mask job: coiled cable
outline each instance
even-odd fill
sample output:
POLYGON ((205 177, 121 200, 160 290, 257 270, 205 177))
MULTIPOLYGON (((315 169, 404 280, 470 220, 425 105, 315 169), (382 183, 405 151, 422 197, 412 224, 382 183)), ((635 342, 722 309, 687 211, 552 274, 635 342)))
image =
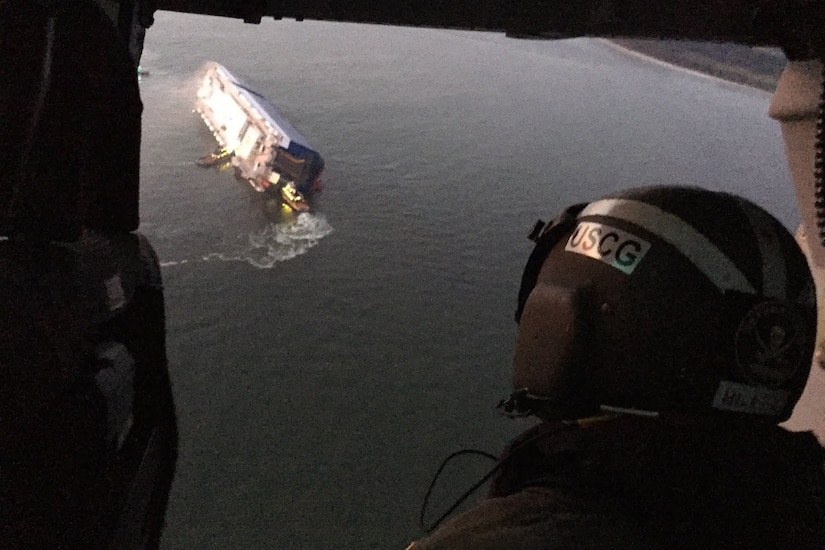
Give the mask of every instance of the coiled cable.
POLYGON ((815 148, 814 181, 815 189, 815 214, 820 244, 825 247, 825 58, 821 58, 822 62, 822 80, 819 104, 818 107, 818 118, 816 127, 815 148))

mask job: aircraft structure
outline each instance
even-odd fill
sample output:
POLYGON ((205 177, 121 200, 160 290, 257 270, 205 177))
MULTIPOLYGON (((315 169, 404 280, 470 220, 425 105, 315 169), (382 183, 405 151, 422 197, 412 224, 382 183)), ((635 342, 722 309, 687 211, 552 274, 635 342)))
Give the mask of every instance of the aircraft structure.
MULTIPOLYGON (((37 395, 37 410, 49 412, 50 426, 59 432, 61 419, 72 413, 89 419, 88 431, 63 438, 34 437, 31 426, 42 427, 43 418, 0 398, 0 421, 14 417, 19 425, 1 425, 5 453, 20 452, 3 464, 2 504, 12 500, 19 517, 0 525, 4 547, 157 548, 171 477, 174 472, 177 436, 165 354, 162 286, 158 263, 149 243, 135 232, 137 228, 141 109, 136 75, 146 33, 158 9, 260 22, 265 17, 463 29, 504 33, 515 39, 559 39, 579 36, 703 40, 782 48, 790 62, 781 77, 768 114, 779 121, 803 224, 801 234, 825 304, 825 0, 697 0, 692 2, 646 0, 422 0, 377 3, 373 0, 2 0, 0 12, 11 19, 0 25, 0 110, 5 130, 0 137, 0 157, 7 168, 0 185, 0 258, 6 267, 4 275, 18 285, 20 314, 41 328, 44 346, 57 354, 56 363, 74 365, 74 358, 90 356, 96 366, 92 377, 80 367, 61 370, 60 384, 17 395, 37 395), (30 456, 65 457, 52 478, 61 493, 80 496, 39 503, 40 524, 24 514, 32 496, 30 485, 16 483, 4 467, 14 463, 15 468, 36 467, 25 462, 30 456), (89 321, 68 323, 57 334, 48 325, 51 321, 30 304, 61 305, 56 318, 89 321), (59 295, 44 295, 25 280, 62 280, 59 295), (81 505, 92 490, 105 496, 105 523, 99 510, 81 505), (89 130, 81 141, 51 131, 60 127, 82 128, 89 130), (73 523, 66 531, 42 529, 56 518, 72 517, 73 523), (87 479, 75 476, 79 471, 101 473, 87 479), (91 457, 107 457, 89 471, 91 457), (81 350, 74 347, 79 341, 89 344, 81 350), (47 167, 35 176, 33 167, 47 167)), ((7 334, 29 337, 10 323, 7 334)), ((35 375, 21 383, 42 384, 35 375)), ((820 308, 820 340, 825 332, 820 308)), ((822 343, 818 344, 818 360, 822 362, 822 343)))

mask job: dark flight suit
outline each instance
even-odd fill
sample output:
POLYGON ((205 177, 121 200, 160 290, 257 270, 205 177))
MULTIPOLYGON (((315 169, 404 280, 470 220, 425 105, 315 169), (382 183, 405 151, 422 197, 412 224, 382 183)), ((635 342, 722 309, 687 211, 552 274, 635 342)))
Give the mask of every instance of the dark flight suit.
POLYGON ((804 549, 825 548, 825 475, 823 471, 823 449, 811 433, 790 433, 776 426, 747 424, 721 419, 679 424, 658 419, 620 417, 584 427, 565 428, 547 423, 536 426, 510 444, 502 457, 506 462, 492 482, 490 495, 474 508, 450 520, 430 536, 409 546, 411 550, 574 549, 804 549))

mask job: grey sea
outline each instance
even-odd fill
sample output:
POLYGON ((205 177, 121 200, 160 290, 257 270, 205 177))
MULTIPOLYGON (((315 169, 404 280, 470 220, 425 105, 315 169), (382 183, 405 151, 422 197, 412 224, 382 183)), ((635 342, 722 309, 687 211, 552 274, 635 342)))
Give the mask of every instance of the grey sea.
MULTIPOLYGON (((530 424, 499 417, 494 406, 509 391, 509 368, 516 331, 513 314, 521 270, 531 249, 525 235, 536 218, 548 218, 566 205, 630 186, 661 183, 691 184, 741 193, 767 207, 792 229, 799 223, 777 124, 766 116, 771 94, 646 62, 602 41, 582 39, 553 42, 518 41, 499 34, 314 22, 266 21, 258 25, 201 16, 160 13, 148 36, 142 65, 152 73, 140 82, 145 109, 142 160, 142 227, 160 254, 166 288, 169 352, 181 432, 180 457, 163 549, 245 549, 402 548, 422 534, 417 521, 424 493, 440 461, 452 451, 472 447, 497 453, 508 439, 530 424), (225 172, 197 168, 193 161, 216 145, 193 109, 197 72, 207 60, 218 61, 274 102, 325 158, 324 189, 311 213, 286 213, 225 172)), ((489 460, 469 458, 450 467, 436 486, 428 519, 433 519, 491 467, 489 460)), ((792 426, 810 429, 822 416, 821 383, 813 384, 792 426)))

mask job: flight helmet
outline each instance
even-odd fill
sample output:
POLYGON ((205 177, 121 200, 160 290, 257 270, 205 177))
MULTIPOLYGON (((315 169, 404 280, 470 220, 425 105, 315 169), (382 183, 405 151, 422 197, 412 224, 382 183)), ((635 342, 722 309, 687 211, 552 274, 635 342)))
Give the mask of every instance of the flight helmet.
POLYGON ((504 409, 556 419, 580 418, 607 410, 645 415, 735 415, 776 423, 788 419, 803 390, 811 367, 816 335, 815 288, 808 265, 794 238, 776 218, 746 199, 731 194, 690 187, 653 186, 629 190, 565 209, 552 223, 535 231, 536 245, 523 274, 516 315, 519 331, 512 372, 514 392, 504 409))

